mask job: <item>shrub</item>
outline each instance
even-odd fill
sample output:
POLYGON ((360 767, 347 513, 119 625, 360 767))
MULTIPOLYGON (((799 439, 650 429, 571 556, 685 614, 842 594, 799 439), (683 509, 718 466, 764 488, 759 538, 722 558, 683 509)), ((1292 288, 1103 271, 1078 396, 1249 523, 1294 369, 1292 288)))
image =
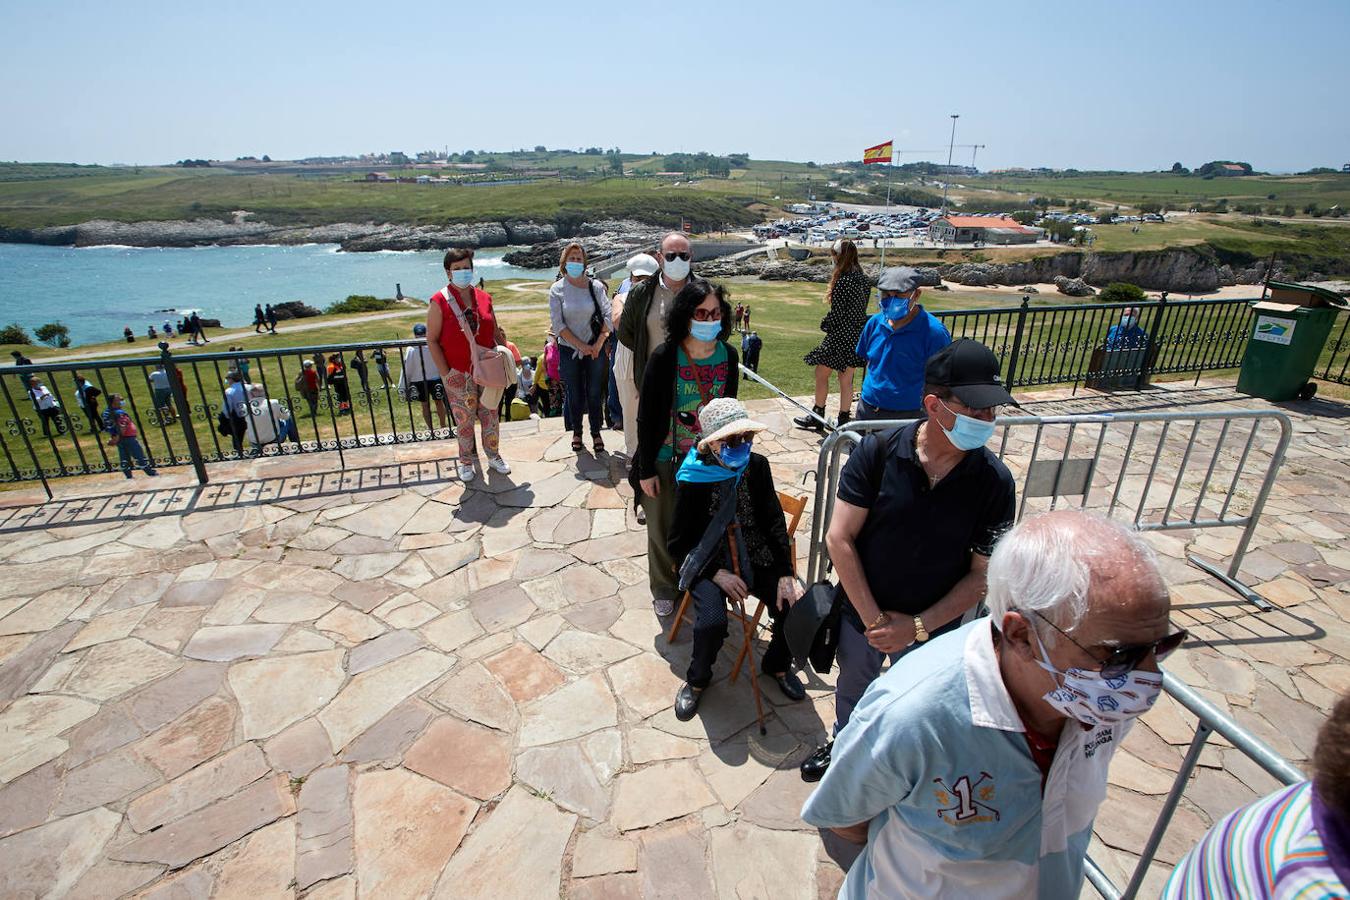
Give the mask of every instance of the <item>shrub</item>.
POLYGON ((0 344, 19 344, 28 345, 32 344, 32 340, 24 328, 16 323, 11 323, 0 328, 0 344))
POLYGON ((1098 299, 1104 303, 1114 303, 1137 304, 1146 301, 1146 295, 1143 289, 1131 283, 1119 282, 1113 282, 1099 292, 1098 299))
POLYGON ((343 300, 332 303, 325 309, 325 314, 344 314, 381 311, 389 309, 396 305, 397 301, 391 298, 379 298, 369 295, 350 295, 343 300))
POLYGON ((60 322, 54 322, 39 326, 34 333, 39 341, 53 347, 65 348, 70 346, 69 328, 60 322))

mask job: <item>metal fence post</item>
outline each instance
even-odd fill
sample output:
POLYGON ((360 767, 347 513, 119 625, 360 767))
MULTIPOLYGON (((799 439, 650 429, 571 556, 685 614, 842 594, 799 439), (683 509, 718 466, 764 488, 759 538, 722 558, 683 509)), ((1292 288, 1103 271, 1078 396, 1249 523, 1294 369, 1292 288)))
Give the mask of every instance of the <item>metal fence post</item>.
POLYGON ((1020 305, 1014 336, 1012 348, 1010 352, 1005 379, 1005 387, 1011 389, 1016 383, 1015 381, 1026 319, 1028 312, 1030 296, 1025 294, 1020 305))
POLYGON ((185 443, 200 485, 206 485, 209 480, 192 421, 190 402, 187 398, 185 388, 167 342, 159 342, 162 363, 166 371, 179 420, 182 425, 185 443))
POLYGON ((1155 314, 1148 331, 1148 337, 1145 347, 1144 357, 1141 362, 1140 371, 1136 378, 1135 390, 1141 390, 1145 387, 1152 372, 1152 363, 1155 358, 1155 348, 1160 356, 1161 350, 1158 344, 1158 336, 1160 327, 1166 312, 1167 299, 1165 293, 1160 298, 1155 314))

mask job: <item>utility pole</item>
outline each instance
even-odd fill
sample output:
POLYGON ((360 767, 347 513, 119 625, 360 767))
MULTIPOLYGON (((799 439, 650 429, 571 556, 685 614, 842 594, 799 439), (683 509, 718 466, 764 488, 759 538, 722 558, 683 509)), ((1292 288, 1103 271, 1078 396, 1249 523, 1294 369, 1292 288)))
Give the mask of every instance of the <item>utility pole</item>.
POLYGON ((954 139, 956 124, 959 114, 951 114, 952 123, 951 136, 949 143, 949 154, 947 166, 948 170, 944 177, 944 185, 942 215, 946 217, 948 210, 948 187, 951 175, 950 172, 954 149, 954 139))
POLYGON ((985 148, 986 145, 980 144, 971 144, 972 152, 972 158, 971 167, 973 171, 975 168, 975 162, 978 149, 985 148))

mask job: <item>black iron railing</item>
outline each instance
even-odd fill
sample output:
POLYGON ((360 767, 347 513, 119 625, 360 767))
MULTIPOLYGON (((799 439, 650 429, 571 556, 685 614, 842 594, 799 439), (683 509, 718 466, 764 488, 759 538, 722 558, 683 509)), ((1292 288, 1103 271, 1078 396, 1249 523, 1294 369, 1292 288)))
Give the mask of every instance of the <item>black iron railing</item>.
POLYGON ((1334 325, 1326 348, 1315 372, 1315 376, 1323 380, 1344 384, 1350 384, 1350 312, 1342 312, 1334 325))

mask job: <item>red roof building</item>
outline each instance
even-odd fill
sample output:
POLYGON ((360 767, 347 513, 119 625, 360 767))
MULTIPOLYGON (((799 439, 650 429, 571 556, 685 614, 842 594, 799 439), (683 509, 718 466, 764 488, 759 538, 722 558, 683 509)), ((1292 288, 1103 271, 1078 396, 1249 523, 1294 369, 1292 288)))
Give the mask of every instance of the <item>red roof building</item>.
POLYGON ((932 241, 944 243, 977 243, 1010 244, 1033 243, 1043 235, 1042 229, 1022 225, 1007 217, 993 216, 948 215, 932 222, 929 227, 929 236, 932 241))

